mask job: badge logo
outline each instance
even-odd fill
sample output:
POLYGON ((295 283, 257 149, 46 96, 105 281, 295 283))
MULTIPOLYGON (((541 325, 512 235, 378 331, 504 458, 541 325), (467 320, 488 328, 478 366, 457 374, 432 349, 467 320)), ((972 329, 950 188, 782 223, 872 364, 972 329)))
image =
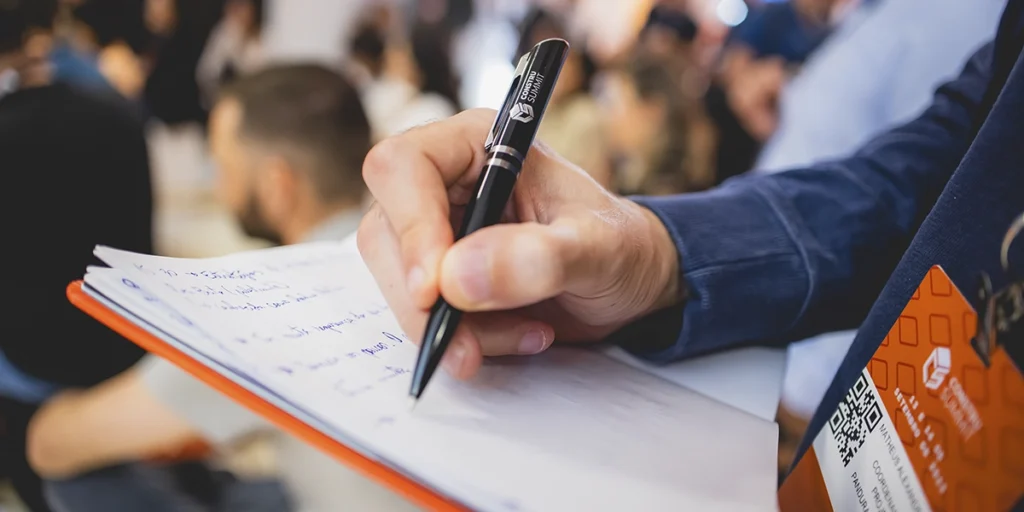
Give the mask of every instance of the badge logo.
POLYGON ((513 105, 510 112, 510 117, 514 120, 524 123, 528 123, 534 120, 534 111, 531 105, 519 102, 513 105))
POLYGON ((934 349, 924 364, 923 369, 923 378, 926 389, 936 390, 942 384, 949 373, 951 368, 951 353, 949 348, 940 346, 934 349))

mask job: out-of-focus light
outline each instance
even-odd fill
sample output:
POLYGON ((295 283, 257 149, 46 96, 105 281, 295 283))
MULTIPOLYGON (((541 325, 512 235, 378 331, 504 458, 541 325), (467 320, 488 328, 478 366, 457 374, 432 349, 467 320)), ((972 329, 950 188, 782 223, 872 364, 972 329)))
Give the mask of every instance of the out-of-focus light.
POLYGON ((511 82, 515 69, 511 63, 503 60, 496 59, 487 61, 480 66, 472 80, 467 96, 466 107, 484 107, 498 109, 504 100, 511 82))
POLYGON ((726 25, 733 27, 741 23, 747 16, 748 12, 748 8, 746 4, 743 0, 718 0, 715 12, 718 18, 726 25))

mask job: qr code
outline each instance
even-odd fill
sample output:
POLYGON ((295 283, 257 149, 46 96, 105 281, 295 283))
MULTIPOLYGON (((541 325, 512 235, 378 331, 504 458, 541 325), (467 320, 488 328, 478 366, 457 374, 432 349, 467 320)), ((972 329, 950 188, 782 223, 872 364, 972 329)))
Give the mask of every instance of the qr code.
POLYGON ((843 399, 829 421, 831 432, 836 440, 838 451, 845 468, 864 444, 868 434, 873 432, 882 419, 882 409, 877 399, 877 395, 871 391, 871 384, 865 374, 861 375, 843 399))

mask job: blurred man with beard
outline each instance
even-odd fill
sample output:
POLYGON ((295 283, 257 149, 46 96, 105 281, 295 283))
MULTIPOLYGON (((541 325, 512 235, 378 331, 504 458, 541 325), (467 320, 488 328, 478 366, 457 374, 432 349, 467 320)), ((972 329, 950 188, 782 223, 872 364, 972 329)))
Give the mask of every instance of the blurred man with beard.
POLYGON ((365 191, 361 175, 362 162, 371 145, 368 124, 358 95, 352 86, 336 73, 315 65, 290 65, 271 68, 244 79, 228 88, 216 104, 211 114, 210 147, 218 168, 218 188, 221 199, 236 215, 247 234, 281 244, 340 239, 355 231, 361 217, 365 191))
MULTIPOLYGON (((56 397, 38 413, 29 431, 29 457, 38 473, 53 480, 49 491, 56 508, 63 511, 142 510, 140 504, 158 502, 169 512, 192 510, 193 505, 164 487, 148 486, 150 496, 123 492, 125 480, 137 481, 142 461, 200 438, 216 449, 240 443, 259 433, 269 433, 278 471, 286 489, 285 501, 269 486, 229 490, 214 511, 289 511, 405 509, 411 505, 338 464, 297 439, 274 430, 267 422, 165 361, 150 356, 134 368, 90 390, 56 397), (123 490, 100 494, 95 489, 110 488, 123 490)), ((361 174, 362 162, 371 145, 369 126, 355 88, 338 74, 317 65, 277 65, 240 80, 225 90, 210 114, 210 148, 218 168, 218 193, 249 235, 284 244, 343 239, 356 230, 361 219, 365 188, 361 174)))

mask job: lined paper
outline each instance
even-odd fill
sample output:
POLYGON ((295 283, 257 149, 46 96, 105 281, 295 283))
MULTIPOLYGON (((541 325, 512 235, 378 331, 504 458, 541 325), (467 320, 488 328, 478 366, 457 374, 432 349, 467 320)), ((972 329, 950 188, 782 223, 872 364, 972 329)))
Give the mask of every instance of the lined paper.
POLYGON ((775 426, 589 350, 565 348, 532 357, 489 360, 476 380, 458 383, 440 372, 414 413, 408 409, 407 394, 417 348, 397 324, 358 253, 345 243, 318 243, 242 253, 222 258, 188 260, 150 256, 101 247, 95 253, 113 269, 88 272, 86 282, 91 288, 181 346, 198 353, 243 385, 278 398, 343 442, 478 510, 657 510, 706 509, 747 511, 775 510, 775 426))

